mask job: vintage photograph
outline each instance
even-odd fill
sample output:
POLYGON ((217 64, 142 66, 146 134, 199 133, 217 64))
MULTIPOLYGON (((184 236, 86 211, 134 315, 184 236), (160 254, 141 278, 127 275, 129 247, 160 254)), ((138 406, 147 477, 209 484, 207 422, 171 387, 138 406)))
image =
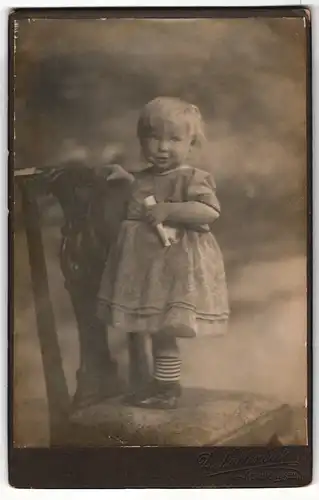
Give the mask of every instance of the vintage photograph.
POLYGON ((308 336, 307 281, 307 191, 309 176, 307 113, 307 37, 305 16, 255 16, 219 18, 111 17, 106 13, 104 17, 18 17, 14 22, 12 95, 13 127, 13 315, 12 342, 13 446, 17 448, 141 446, 283 446, 308 444, 307 405, 308 336))

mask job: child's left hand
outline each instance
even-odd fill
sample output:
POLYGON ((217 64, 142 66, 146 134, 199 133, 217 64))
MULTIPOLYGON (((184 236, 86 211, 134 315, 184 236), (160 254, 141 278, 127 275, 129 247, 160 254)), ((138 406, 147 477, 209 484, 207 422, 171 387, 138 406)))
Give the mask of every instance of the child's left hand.
POLYGON ((169 214, 169 203, 161 202, 149 207, 145 207, 145 217, 148 222, 153 226, 155 226, 160 223, 164 222, 167 218, 169 214))

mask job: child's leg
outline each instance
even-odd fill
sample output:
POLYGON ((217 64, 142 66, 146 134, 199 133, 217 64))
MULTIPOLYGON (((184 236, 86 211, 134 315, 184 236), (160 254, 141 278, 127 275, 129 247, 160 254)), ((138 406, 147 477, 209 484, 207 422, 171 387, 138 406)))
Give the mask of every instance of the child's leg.
POLYGON ((145 335, 140 333, 130 332, 128 335, 129 368, 129 381, 130 391, 134 393, 142 388, 149 382, 150 376, 146 350, 146 342, 145 335))
POLYGON ((154 365, 153 382, 146 393, 142 394, 134 400, 134 404, 140 407, 146 408, 163 409, 171 409, 176 408, 181 392, 180 382, 181 362, 178 345, 175 337, 162 331, 157 334, 152 336, 152 345, 154 365))
POLYGON ((167 384, 174 385, 179 384, 180 380, 181 366, 181 361, 179 349, 177 343, 176 337, 168 335, 163 332, 153 336, 152 341, 152 345, 154 368, 154 378, 161 384, 167 384))

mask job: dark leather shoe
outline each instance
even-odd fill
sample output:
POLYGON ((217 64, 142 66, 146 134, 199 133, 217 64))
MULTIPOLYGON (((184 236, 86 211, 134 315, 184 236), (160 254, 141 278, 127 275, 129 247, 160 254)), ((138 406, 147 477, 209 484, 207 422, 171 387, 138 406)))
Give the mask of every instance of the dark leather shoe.
POLYGON ((142 387, 135 391, 133 391, 125 395, 123 399, 123 403, 125 404, 132 405, 136 405, 137 402, 144 399, 149 397, 155 394, 157 394, 158 390, 157 389, 156 383, 153 379, 150 382, 146 384, 142 387))
POLYGON ((131 403, 135 406, 143 408, 166 409, 173 409, 177 408, 179 399, 181 395, 181 387, 179 383, 165 383, 154 380, 150 386, 149 386, 148 390, 143 393, 137 394, 134 399, 131 403))

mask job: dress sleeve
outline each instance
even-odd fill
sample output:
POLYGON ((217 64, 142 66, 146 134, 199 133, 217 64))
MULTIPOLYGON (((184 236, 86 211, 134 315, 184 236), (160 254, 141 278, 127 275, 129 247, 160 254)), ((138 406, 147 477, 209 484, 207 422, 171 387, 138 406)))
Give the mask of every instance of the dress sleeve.
POLYGON ((212 207, 220 214, 220 204, 217 198, 216 193, 216 185, 213 178, 211 174, 197 169, 194 169, 193 175, 190 179, 188 186, 187 195, 187 201, 197 201, 205 204, 212 207))

